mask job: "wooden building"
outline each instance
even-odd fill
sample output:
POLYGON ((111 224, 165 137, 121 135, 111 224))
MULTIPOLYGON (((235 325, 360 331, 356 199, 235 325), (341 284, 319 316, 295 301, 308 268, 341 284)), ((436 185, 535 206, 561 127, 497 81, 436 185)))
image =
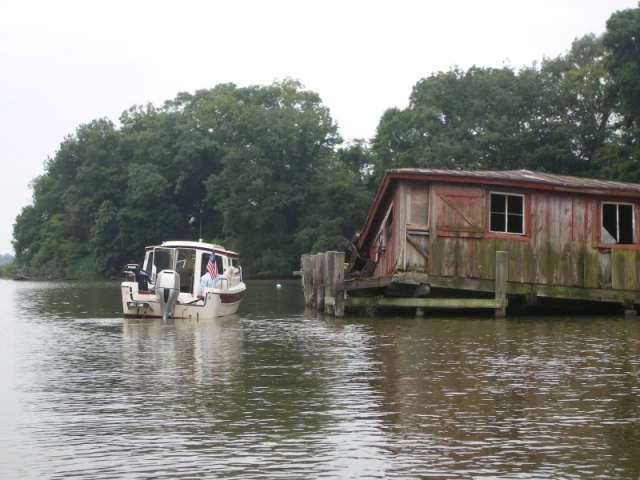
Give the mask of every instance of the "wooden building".
POLYGON ((420 309, 432 307, 474 307, 474 299, 496 298, 497 253, 506 251, 506 293, 510 307, 541 304, 552 299, 558 306, 581 306, 594 305, 633 313, 640 302, 640 185, 525 171, 465 171, 422 169, 388 170, 363 228, 353 243, 354 251, 344 275, 336 281, 336 297, 346 293, 345 306, 394 307, 415 307, 420 309))

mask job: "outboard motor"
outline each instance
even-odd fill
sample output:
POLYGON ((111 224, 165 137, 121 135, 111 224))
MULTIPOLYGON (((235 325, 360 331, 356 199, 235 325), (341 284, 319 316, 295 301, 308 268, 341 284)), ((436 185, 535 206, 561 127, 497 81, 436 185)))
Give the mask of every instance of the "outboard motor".
POLYGON ((157 275, 155 284, 157 297, 159 302, 163 318, 166 321, 169 315, 173 313, 173 309, 180 292, 180 277, 178 273, 172 270, 163 270, 157 275))

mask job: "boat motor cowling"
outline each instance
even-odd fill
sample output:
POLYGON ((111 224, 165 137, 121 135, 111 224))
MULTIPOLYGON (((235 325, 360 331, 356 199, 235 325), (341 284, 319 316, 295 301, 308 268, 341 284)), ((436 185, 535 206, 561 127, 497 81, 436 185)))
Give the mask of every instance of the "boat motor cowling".
POLYGON ((164 321, 173 313, 173 309, 180 292, 180 277, 178 273, 172 270, 162 270, 157 276, 155 285, 156 289, 156 293, 160 306, 163 318, 164 321))

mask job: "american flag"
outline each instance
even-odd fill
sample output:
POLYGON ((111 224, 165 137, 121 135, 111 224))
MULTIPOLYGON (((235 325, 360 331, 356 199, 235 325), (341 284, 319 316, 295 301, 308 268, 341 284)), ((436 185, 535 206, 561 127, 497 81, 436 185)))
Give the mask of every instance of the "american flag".
POLYGON ((209 261, 207 265, 207 270, 209 273, 212 279, 216 277, 218 273, 217 274, 217 269, 216 258, 215 253, 212 253, 210 257, 209 261))

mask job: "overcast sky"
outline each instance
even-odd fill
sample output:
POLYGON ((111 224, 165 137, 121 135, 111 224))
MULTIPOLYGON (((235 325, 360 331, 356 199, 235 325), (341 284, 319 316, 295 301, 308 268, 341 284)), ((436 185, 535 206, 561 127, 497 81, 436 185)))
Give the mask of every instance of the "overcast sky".
POLYGON ((12 225, 23 207, 32 203, 31 181, 44 172, 43 162, 54 156, 61 142, 80 125, 105 116, 116 123, 122 112, 134 105, 150 103, 158 105, 184 91, 191 92, 230 82, 239 86, 266 85, 291 77, 321 96, 346 140, 373 137, 380 116, 389 107, 405 108, 413 85, 420 79, 456 66, 466 70, 470 66, 520 68, 568 52, 574 39, 590 33, 602 34, 613 11, 638 7, 638 0, 323 0, 173 0, 0 0, 0 158, 3 177, 0 222, 0 253, 12 253, 12 225))

